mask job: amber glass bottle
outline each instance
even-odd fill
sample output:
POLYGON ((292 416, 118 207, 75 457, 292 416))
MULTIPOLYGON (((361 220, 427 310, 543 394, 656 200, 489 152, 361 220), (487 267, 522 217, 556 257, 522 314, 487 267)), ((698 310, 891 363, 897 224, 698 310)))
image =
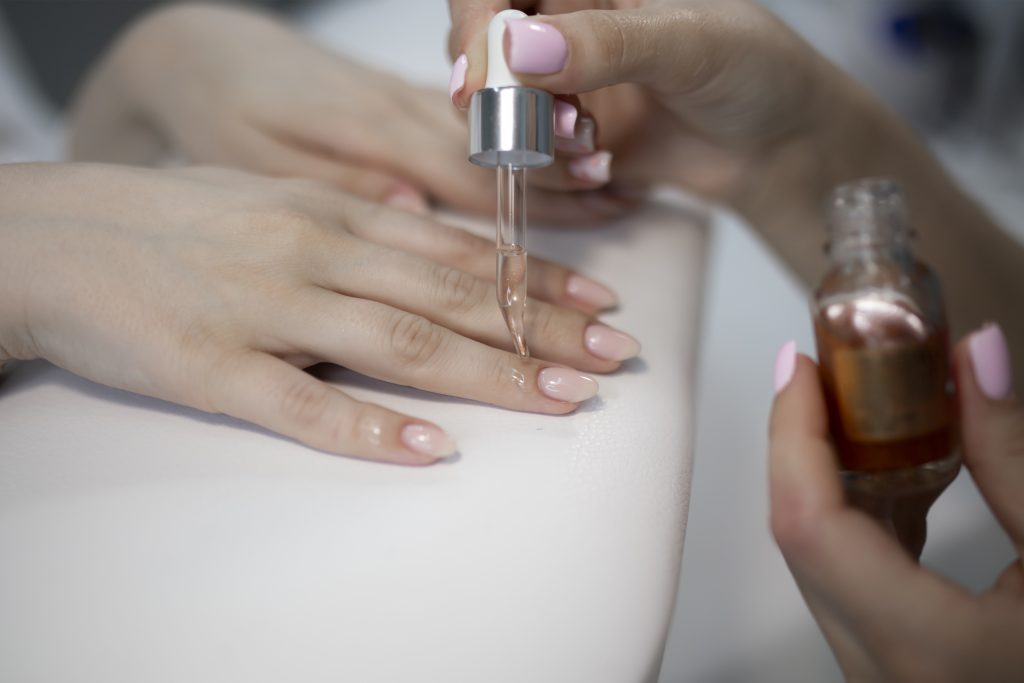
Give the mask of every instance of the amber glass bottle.
MULTIPOLYGON (((839 455, 843 482, 849 499, 890 524, 909 507, 927 508, 955 477, 960 467, 948 329, 939 283, 932 271, 913 256, 906 205, 899 187, 889 180, 871 179, 838 187, 831 200, 827 253, 833 266, 814 295, 812 306, 820 368, 833 438, 839 455)), ((915 532, 923 546, 924 527, 915 532)))

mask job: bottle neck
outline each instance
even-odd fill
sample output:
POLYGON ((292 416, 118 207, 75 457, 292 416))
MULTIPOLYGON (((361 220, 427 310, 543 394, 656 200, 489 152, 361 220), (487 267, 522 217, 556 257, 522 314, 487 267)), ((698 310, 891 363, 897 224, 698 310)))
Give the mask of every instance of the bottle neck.
POLYGON ((830 208, 826 252, 832 261, 837 264, 868 261, 908 261, 913 259, 912 246, 912 233, 909 227, 906 205, 899 187, 891 181, 871 179, 841 186, 833 194, 830 208))

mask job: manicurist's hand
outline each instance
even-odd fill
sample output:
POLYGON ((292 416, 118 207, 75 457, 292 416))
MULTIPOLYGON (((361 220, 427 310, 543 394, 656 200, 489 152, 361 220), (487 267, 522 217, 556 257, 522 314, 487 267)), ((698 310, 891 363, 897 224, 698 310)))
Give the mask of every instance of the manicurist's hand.
POLYGON ((505 58, 524 84, 580 98, 576 134, 585 138, 591 127, 578 125, 592 116, 598 132, 596 144, 612 153, 562 159, 556 166, 530 176, 548 186, 571 190, 609 183, 636 189, 652 183, 672 183, 738 212, 808 288, 816 285, 826 268, 822 253, 825 199, 838 184, 868 177, 891 177, 907 191, 918 239, 916 253, 937 272, 943 284, 954 334, 959 336, 989 320, 1001 320, 1016 345, 1010 350, 1019 369, 1024 365, 1024 320, 1018 305, 1024 298, 1024 246, 994 223, 951 179, 915 132, 849 76, 835 67, 761 5, 748 0, 449 0, 452 23, 450 39, 456 105, 465 106, 473 92, 483 86, 487 68, 486 26, 496 12, 511 8, 540 14, 506 22, 505 58))
POLYGON ((1024 563, 1024 412, 1012 394, 1010 356, 1000 327, 989 326, 972 335, 957 347, 955 360, 963 423, 965 464, 993 512, 1013 542, 1019 555, 985 593, 976 596, 918 565, 881 526, 844 502, 837 471, 837 460, 828 438, 827 417, 817 370, 810 358, 782 352, 776 372, 778 391, 771 420, 770 466, 772 530, 803 595, 849 680, 911 682, 954 681, 1017 681, 1024 666, 1024 563))
MULTIPOLYGON (((361 65, 323 48, 285 24, 260 13, 237 7, 188 4, 157 10, 126 31, 81 87, 72 115, 71 152, 78 160, 149 164, 168 154, 190 163, 228 166, 266 175, 317 179, 358 195, 413 211, 426 212, 429 200, 438 200, 465 210, 490 214, 494 206, 494 173, 472 166, 466 159, 467 137, 465 122, 452 110, 445 93, 413 86, 392 75, 361 65)), ((625 211, 623 202, 599 195, 575 196, 534 190, 530 196, 532 216, 559 223, 593 222, 625 211)))
POLYGON ((783 149, 814 136, 817 123, 827 115, 842 84, 822 59, 768 12, 745 0, 682 0, 673 2, 622 0, 512 2, 489 0, 450 0, 452 26, 450 49, 457 66, 465 64, 465 77, 454 101, 462 107, 483 83, 487 72, 486 27, 495 12, 509 7, 537 11, 541 15, 507 22, 505 53, 510 66, 526 85, 579 97, 583 108, 577 121, 580 135, 590 135, 590 128, 578 125, 591 116, 597 122, 600 144, 612 153, 599 152, 565 162, 549 175, 571 187, 614 179, 632 185, 672 181, 714 198, 734 199, 761 170, 768 168, 783 149))
POLYGON ((586 372, 608 372, 639 351, 633 339, 596 321, 591 314, 615 299, 606 288, 561 266, 535 259, 531 263, 527 327, 536 359, 523 360, 508 351, 511 342, 495 301, 493 243, 420 216, 365 201, 312 181, 275 180, 219 169, 151 170, 93 164, 31 164, 0 167, 0 360, 41 358, 100 383, 247 420, 325 451, 393 462, 423 464, 454 452, 453 439, 434 424, 356 400, 299 369, 325 360, 386 381, 516 409, 551 414, 568 413, 597 392, 597 383, 586 372))

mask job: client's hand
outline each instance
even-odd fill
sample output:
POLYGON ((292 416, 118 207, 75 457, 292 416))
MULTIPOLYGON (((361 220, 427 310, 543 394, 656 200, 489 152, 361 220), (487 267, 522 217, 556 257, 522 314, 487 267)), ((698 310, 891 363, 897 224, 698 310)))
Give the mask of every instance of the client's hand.
MULTIPOLYGON (((414 211, 425 212, 429 197, 481 214, 494 211, 495 174, 471 165, 466 159, 467 135, 465 123, 453 112, 444 93, 415 87, 396 77, 356 63, 319 46, 306 37, 269 16, 236 7, 186 4, 156 11, 128 30, 96 68, 80 92, 72 114, 71 151, 76 160, 150 164, 168 152, 190 163, 230 166, 267 175, 316 179, 361 196, 414 211)), ((532 216, 558 223, 591 222, 624 212, 626 204, 598 193, 569 196, 532 189, 530 203, 532 216)))
POLYGON ((150 170, 90 164, 0 166, 0 360, 43 358, 94 381, 247 420, 326 451, 405 463, 427 463, 453 452, 454 442, 437 426, 353 399, 298 369, 325 360, 383 380, 526 411, 567 414, 598 391, 594 379, 577 371, 608 372, 639 350, 632 338, 597 323, 589 314, 613 302, 613 295, 598 284, 557 265, 533 258, 530 267, 530 305, 527 325, 536 359, 523 360, 506 351, 511 342, 495 301, 493 244, 416 215, 353 198, 313 181, 267 179, 219 169, 150 170))

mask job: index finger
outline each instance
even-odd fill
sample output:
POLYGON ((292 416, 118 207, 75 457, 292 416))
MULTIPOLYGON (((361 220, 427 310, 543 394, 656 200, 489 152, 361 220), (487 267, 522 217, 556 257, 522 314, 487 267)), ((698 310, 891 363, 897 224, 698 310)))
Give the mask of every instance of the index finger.
POLYGON ((535 3, 521 0, 449 0, 449 10, 452 26, 449 35, 449 53, 453 62, 457 62, 464 56, 466 60, 464 81, 461 85, 453 82, 450 88, 451 102, 461 109, 468 108, 470 94, 483 87, 487 73, 487 29, 491 18, 500 11, 508 9, 523 9, 535 3))

